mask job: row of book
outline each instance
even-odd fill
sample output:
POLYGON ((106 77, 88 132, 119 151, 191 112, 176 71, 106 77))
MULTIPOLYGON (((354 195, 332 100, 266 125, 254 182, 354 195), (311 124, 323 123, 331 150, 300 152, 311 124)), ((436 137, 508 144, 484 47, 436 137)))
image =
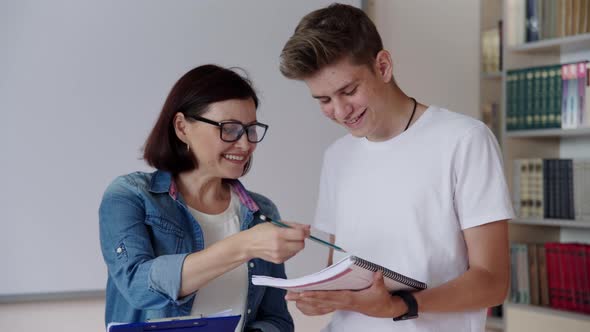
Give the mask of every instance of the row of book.
POLYGON ((508 0, 508 9, 509 21, 507 34, 509 45, 518 45, 523 43, 587 33, 590 32, 590 0, 508 0))
POLYGON ((511 266, 511 284, 509 298, 511 303, 527 304, 545 306, 558 309, 590 314, 590 245, 577 243, 564 243, 550 242, 542 244, 534 244, 514 243, 510 244, 511 266))
POLYGON ((515 159, 513 166, 513 203, 516 215, 522 218, 537 218, 590 220, 590 160, 572 159, 538 159, 515 159))
POLYGON ((482 32, 482 38, 481 42, 482 52, 482 72, 487 73, 497 73, 502 71, 502 42, 501 38, 502 32, 502 21, 499 20, 498 27, 491 29, 486 30, 482 32))
POLYGON ((519 130, 557 128, 570 129, 590 126, 590 67, 588 61, 520 69, 507 71, 506 84, 506 131, 519 130))

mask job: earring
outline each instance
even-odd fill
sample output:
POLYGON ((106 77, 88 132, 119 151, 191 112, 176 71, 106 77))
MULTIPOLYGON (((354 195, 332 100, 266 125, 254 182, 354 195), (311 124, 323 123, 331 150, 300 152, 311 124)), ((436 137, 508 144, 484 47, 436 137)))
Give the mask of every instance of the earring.
POLYGON ((187 146, 187 152, 191 151, 190 150, 190 147, 188 143, 187 142, 186 148, 187 146))

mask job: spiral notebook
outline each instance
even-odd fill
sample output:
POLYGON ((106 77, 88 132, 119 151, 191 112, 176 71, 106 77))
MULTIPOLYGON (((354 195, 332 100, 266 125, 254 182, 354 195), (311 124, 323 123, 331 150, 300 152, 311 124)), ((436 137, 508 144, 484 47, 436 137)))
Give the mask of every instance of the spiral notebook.
POLYGON ((383 273, 385 286, 389 291, 402 290, 419 290, 426 289, 427 285, 423 282, 414 279, 391 270, 379 265, 353 255, 350 255, 318 272, 301 277, 290 279, 276 278, 267 276, 255 275, 252 278, 252 284, 260 286, 266 286, 284 289, 289 291, 298 292, 316 290, 359 290, 367 288, 372 285, 374 272, 379 271, 383 273))

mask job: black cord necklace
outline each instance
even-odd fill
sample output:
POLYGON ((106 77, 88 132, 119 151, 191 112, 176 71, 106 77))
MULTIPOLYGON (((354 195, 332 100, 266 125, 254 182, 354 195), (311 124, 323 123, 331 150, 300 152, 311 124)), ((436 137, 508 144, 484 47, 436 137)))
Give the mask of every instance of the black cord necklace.
POLYGON ((404 130, 404 132, 408 129, 413 118, 417 107, 417 102, 415 98, 410 97, 410 98, 414 103, 414 104, 411 116, 404 130))

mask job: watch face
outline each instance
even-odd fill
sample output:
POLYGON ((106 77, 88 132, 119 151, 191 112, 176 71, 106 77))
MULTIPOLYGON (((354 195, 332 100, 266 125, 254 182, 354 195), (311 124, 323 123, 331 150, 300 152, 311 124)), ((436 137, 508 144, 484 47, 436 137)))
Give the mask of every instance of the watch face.
POLYGON ((406 320, 418 318, 418 316, 416 313, 415 315, 405 314, 405 315, 398 317, 392 319, 395 321, 397 321, 406 320))

